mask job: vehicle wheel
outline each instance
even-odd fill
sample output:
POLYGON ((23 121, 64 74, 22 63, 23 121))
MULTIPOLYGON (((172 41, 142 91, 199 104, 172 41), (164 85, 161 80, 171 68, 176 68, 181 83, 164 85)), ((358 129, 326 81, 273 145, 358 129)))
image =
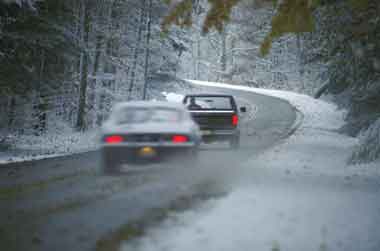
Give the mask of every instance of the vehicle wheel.
POLYGON ((240 148, 240 135, 236 136, 235 136, 230 140, 229 144, 230 142, 230 148, 236 150, 240 148))
POLYGON ((115 175, 119 174, 120 170, 119 169, 119 164, 117 159, 110 153, 106 151, 104 152, 102 158, 103 158, 102 162, 103 160, 102 166, 103 164, 103 174, 108 175, 115 175))
POLYGON ((188 168, 193 168, 198 166, 198 147, 195 148, 191 149, 190 149, 187 154, 185 160, 185 166, 188 168))

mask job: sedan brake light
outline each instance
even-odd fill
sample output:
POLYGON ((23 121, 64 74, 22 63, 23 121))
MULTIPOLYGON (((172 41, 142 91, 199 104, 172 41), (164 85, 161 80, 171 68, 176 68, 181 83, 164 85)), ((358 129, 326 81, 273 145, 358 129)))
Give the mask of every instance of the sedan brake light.
POLYGON ((174 135, 172 138, 172 142, 175 143, 184 143, 189 141, 189 138, 187 136, 181 135, 174 135))
POLYGON ((112 136, 108 136, 105 138, 105 142, 109 144, 115 144, 123 142, 123 137, 119 135, 110 135, 112 136))
POLYGON ((238 125, 238 121, 239 121, 238 117, 235 113, 233 116, 232 114, 232 124, 233 126, 237 126, 238 125))

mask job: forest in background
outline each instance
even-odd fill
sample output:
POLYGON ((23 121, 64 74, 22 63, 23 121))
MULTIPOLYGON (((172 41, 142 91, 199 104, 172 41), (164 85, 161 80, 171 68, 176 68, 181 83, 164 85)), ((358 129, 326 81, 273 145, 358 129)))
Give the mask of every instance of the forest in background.
POLYGON ((6 117, 2 117, 1 126, 24 133, 43 134, 49 127, 49 123, 59 120, 78 130, 91 129, 101 124, 114 102, 127 99, 140 99, 144 94, 144 85, 158 74, 169 74, 174 76, 178 66, 178 58, 186 47, 177 38, 181 31, 164 34, 160 31, 160 18, 168 11, 167 5, 156 0, 137 0, 133 1, 111 0, 87 0, 79 1, 55 0, 53 1, 37 1, 32 5, 21 3, 8 4, 1 1, 0 77, 2 112, 6 117))
POLYGON ((1 0, 0 5, 0 103, 1 114, 0 125, 2 135, 41 135, 64 128, 81 131, 99 127, 113 103, 118 101, 143 98, 145 92, 152 99, 168 88, 163 82, 180 83, 179 78, 226 82, 256 87, 288 90, 312 95, 318 98, 327 96, 347 111, 347 125, 341 130, 352 136, 360 136, 361 142, 352 158, 352 162, 371 161, 380 158, 380 7, 376 0, 286 1, 273 5, 273 1, 259 0, 232 0, 210 1, 195 0, 173 1, 151 0, 46 0, 42 1, 22 0, 1 0))

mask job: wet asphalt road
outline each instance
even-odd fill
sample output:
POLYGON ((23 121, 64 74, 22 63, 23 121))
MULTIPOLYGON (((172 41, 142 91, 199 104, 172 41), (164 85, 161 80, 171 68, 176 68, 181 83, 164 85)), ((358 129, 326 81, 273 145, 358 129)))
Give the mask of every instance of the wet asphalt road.
POLYGON ((274 145, 288 134, 296 118, 295 110, 287 102, 277 99, 248 92, 227 90, 220 88, 202 88, 201 92, 210 93, 220 92, 235 95, 239 104, 247 106, 248 110, 241 121, 243 134, 241 150, 231 152, 225 144, 217 144, 202 146, 199 162, 192 168, 186 168, 181 164, 157 164, 146 166, 139 170, 129 171, 118 177, 105 177, 100 174, 100 155, 98 151, 51 159, 0 166, 0 250, 93 250, 98 239, 122 225, 139 219, 150 209, 166 207, 177 198, 183 196, 189 197, 204 193, 213 194, 228 192, 229 187, 240 174, 240 168, 248 159, 274 145))

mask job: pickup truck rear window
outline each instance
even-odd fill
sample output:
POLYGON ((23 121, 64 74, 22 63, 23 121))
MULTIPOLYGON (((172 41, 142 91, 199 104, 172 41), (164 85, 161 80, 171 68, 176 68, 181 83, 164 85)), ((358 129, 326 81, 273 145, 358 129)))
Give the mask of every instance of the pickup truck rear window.
POLYGON ((232 98, 230 97, 215 97, 209 96, 211 97, 203 96, 198 97, 196 96, 188 96, 184 101, 184 103, 188 109, 193 110, 234 110, 232 98))

